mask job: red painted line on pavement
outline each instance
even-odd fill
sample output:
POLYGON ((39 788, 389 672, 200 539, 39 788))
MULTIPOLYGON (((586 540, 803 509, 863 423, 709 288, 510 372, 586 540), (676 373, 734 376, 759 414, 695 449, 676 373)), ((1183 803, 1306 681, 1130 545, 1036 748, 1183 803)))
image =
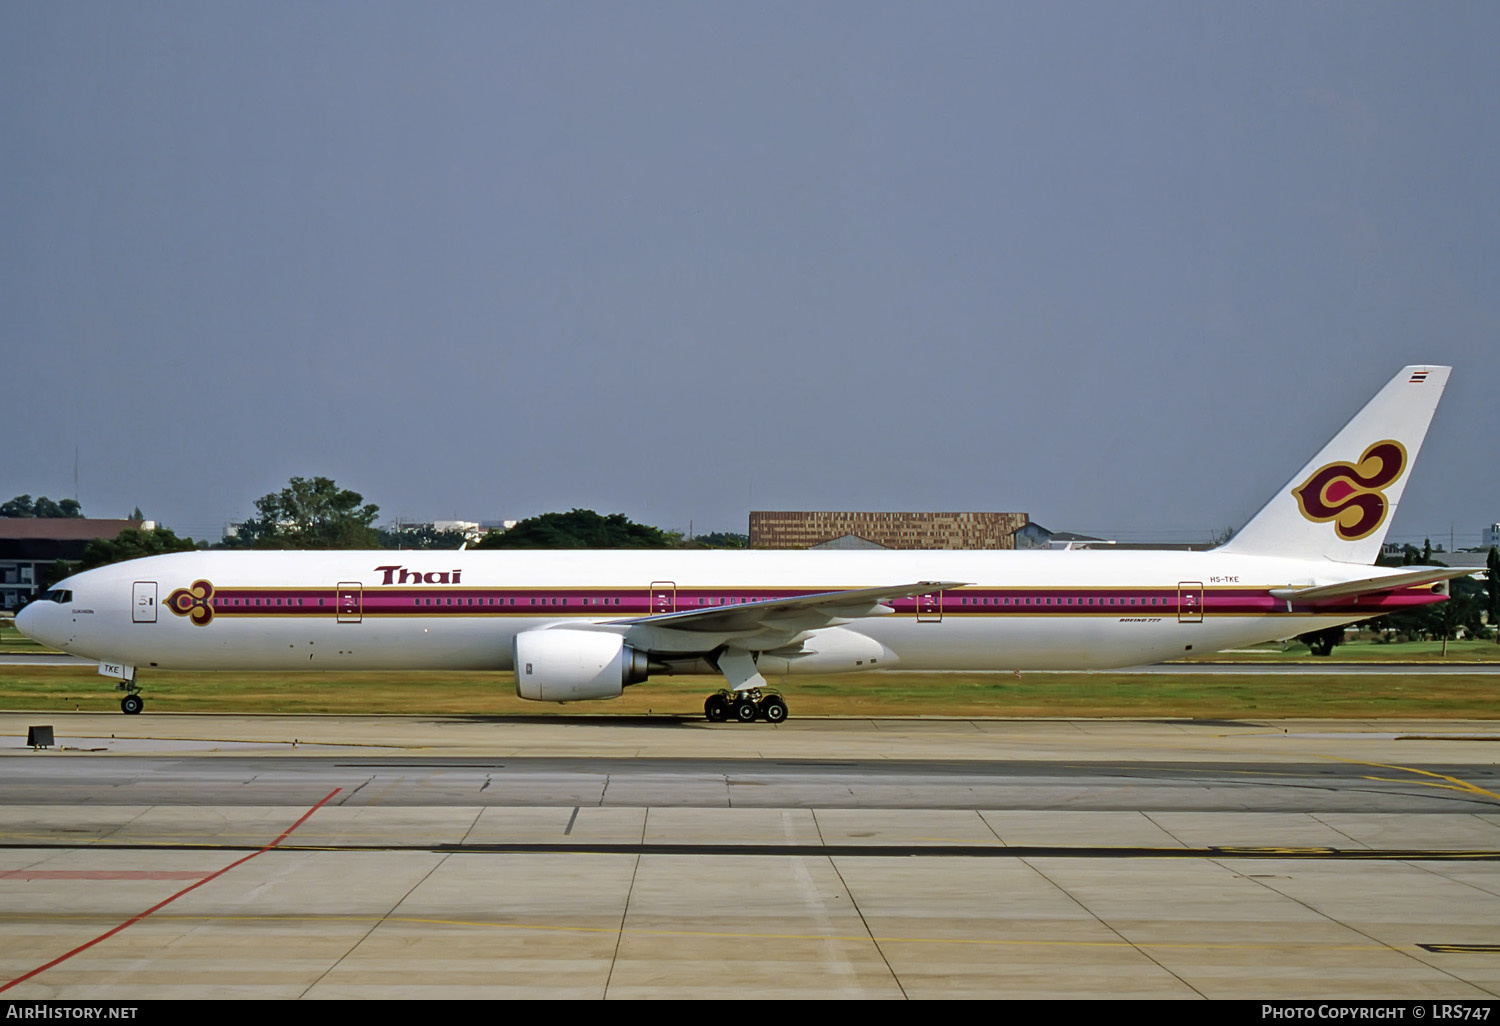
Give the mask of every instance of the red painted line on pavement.
POLYGON ((200 880, 205 874, 198 872, 136 870, 55 870, 22 869, 0 871, 0 879, 53 880, 166 880, 183 879, 200 880))
POLYGON ((61 963, 133 925, 193 890, 256 857, 277 847, 315 812, 334 797, 342 789, 336 788, 306 811, 300 818, 269 844, 202 878, 153 906, 104 933, 49 962, 20 976, 0 986, 1 993, 61 963))

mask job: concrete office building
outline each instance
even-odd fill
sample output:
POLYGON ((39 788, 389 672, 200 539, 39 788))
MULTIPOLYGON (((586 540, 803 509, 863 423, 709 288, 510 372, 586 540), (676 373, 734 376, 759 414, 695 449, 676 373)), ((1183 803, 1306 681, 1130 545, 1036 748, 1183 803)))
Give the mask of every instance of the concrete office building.
POLYGON ((1026 513, 988 512, 907 512, 751 511, 749 519, 749 544, 752 549, 806 549, 816 547, 878 547, 892 549, 1012 549, 1017 547, 1016 533, 1031 523, 1026 513))

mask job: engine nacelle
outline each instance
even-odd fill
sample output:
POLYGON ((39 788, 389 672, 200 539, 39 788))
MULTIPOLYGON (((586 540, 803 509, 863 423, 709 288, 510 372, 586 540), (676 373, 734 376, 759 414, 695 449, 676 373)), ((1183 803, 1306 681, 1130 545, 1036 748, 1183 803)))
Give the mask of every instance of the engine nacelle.
POLYGON ((644 681, 648 674, 648 657, 625 644, 623 637, 611 633, 561 628, 520 632, 514 639, 513 649, 517 696, 527 700, 561 702, 620 697, 624 686, 644 681))

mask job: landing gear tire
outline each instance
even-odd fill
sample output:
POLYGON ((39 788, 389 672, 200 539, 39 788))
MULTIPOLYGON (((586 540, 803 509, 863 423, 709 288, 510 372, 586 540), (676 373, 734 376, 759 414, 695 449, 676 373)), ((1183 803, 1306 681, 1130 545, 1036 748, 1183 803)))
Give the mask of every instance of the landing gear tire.
POLYGON ((778 695, 769 695, 759 703, 759 716, 771 724, 778 724, 785 721, 788 715, 788 710, 784 701, 778 695))
POLYGON ((725 722, 729 716, 729 704, 720 693, 708 696, 704 704, 705 717, 711 722, 725 722))
POLYGON ((779 693, 755 689, 737 693, 725 689, 710 695, 704 702, 705 717, 711 722, 724 722, 728 720, 746 724, 752 723, 759 719, 772 724, 784 723, 788 716, 787 705, 779 693))
POLYGON ((129 715, 135 715, 141 713, 144 705, 143 699, 135 694, 130 694, 121 699, 120 704, 123 713, 129 715))

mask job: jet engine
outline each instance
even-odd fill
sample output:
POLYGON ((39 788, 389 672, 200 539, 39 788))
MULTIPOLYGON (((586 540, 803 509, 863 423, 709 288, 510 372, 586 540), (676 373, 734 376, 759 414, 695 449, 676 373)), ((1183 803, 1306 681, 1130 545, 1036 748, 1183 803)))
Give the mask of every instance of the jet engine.
POLYGON ((517 696, 527 700, 561 702, 620 697, 625 686, 647 680, 649 668, 647 655, 625 644, 621 636, 610 633, 565 629, 523 631, 515 637, 513 647, 517 696))

